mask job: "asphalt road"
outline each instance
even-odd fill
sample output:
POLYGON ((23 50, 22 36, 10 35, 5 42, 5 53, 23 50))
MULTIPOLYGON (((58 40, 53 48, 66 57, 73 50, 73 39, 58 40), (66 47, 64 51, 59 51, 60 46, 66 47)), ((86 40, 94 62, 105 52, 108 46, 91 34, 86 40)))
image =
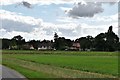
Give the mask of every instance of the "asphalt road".
POLYGON ((2 65, 0 65, 0 71, 2 71, 2 77, 0 72, 0 78, 25 78, 25 77, 16 71, 7 67, 6 67, 2 65))

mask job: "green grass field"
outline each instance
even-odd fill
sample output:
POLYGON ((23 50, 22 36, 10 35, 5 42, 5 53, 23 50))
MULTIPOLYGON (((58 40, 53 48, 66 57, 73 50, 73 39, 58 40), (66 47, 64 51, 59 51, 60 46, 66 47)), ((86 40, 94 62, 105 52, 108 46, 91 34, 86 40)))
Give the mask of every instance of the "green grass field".
POLYGON ((7 66, 16 70, 27 77, 28 78, 113 78, 118 76, 118 53, 116 52, 89 52, 71 51, 23 51, 11 50, 13 51, 8 50, 4 50, 2 56, 3 63, 2 64, 7 66))

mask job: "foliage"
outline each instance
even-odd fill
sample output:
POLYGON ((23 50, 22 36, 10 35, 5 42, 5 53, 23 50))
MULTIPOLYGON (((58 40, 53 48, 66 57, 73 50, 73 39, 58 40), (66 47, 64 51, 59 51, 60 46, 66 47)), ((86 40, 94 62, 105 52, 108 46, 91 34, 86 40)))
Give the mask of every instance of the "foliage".
POLYGON ((2 49, 8 49, 10 44, 10 40, 8 39, 2 39, 2 49))
POLYGON ((14 48, 17 49, 22 49, 22 45, 25 44, 25 39, 23 39, 23 37, 19 35, 18 36, 14 36, 11 40, 11 48, 14 49, 14 48))
POLYGON ((103 51, 112 51, 119 50, 115 47, 117 46, 119 42, 119 38, 118 37, 112 30, 112 26, 110 26, 108 30, 108 32, 104 33, 102 33, 98 34, 95 38, 95 46, 96 50, 103 51))
POLYGON ((94 38, 92 36, 88 36, 86 37, 82 37, 76 40, 80 41, 79 42, 81 47, 81 50, 85 51, 87 49, 92 49, 93 48, 93 44, 94 38))
MULTIPOLYGON (((64 37, 59 37, 57 33, 54 34, 54 41, 50 40, 52 41, 46 40, 41 41, 39 40, 32 40, 25 42, 25 38, 24 40, 23 37, 19 35, 17 36, 15 36, 11 39, 2 39, 2 49, 25 49, 24 46, 27 45, 29 47, 32 45, 34 48, 35 49, 39 49, 37 48, 41 45, 39 44, 46 43, 50 42, 51 43, 50 47, 51 45, 52 49, 59 50, 68 50, 72 47, 73 43, 77 41, 78 42, 80 43, 80 50, 83 51, 120 51, 120 45, 119 38, 112 30, 112 26, 110 26, 107 32, 98 34, 96 37, 93 37, 89 35, 85 37, 78 38, 75 40, 67 39, 64 37)), ((29 49, 31 48, 27 48, 29 49)))

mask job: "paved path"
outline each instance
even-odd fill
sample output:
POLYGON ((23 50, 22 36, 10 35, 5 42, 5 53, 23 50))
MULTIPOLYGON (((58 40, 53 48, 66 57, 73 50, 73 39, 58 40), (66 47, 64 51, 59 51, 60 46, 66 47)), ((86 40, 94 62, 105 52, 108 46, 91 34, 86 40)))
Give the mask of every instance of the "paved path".
MULTIPOLYGON (((16 71, 7 67, 0 65, 0 71, 2 71, 2 78, 25 78, 25 77, 16 71)), ((0 74, 0 79, 1 77, 1 72, 0 74)))

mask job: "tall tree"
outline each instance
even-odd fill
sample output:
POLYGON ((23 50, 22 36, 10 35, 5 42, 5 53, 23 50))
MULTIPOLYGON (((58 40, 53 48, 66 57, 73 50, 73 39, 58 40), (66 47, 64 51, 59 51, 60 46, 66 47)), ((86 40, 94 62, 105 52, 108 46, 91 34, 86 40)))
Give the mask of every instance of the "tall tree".
POLYGON ((29 45, 31 45, 36 49, 38 49, 38 45, 40 44, 40 40, 31 40, 27 43, 29 43, 29 45))
POLYGON ((96 50, 99 50, 102 51, 100 50, 105 51, 115 51, 116 49, 117 43, 118 45, 119 40, 118 36, 112 31, 112 26, 110 26, 108 30, 108 31, 109 32, 103 33, 98 34, 95 38, 95 46, 96 50))
POLYGON ((93 43, 94 39, 93 37, 88 35, 89 36, 78 38, 80 39, 76 39, 76 42, 78 40, 80 44, 81 48, 81 50, 85 51, 86 49, 90 49, 90 51, 93 47, 93 43))
POLYGON ((54 38, 54 39, 58 39, 58 37, 59 37, 57 33, 55 31, 54 38))
POLYGON ((17 44, 18 48, 18 49, 22 49, 22 45, 25 43, 25 39, 23 39, 23 37, 19 35, 17 36, 15 36, 11 39, 14 40, 15 40, 17 44))
POLYGON ((108 33, 113 32, 112 30, 113 28, 111 25, 108 30, 108 33))
POLYGON ((119 37, 112 31, 112 26, 110 26, 107 33, 105 33, 106 37, 106 41, 107 47, 109 51, 115 51, 116 49, 116 47, 115 47, 119 41, 119 37))
POLYGON ((67 45, 64 37, 59 37, 57 40, 57 49, 60 50, 65 50, 66 46, 67 45))
POLYGON ((106 50, 106 37, 104 33, 99 33, 101 34, 98 34, 95 38, 94 46, 97 51, 102 51, 106 50))
POLYGON ((57 49, 58 49, 59 46, 58 41, 58 37, 59 37, 55 31, 54 38, 54 48, 57 49))

